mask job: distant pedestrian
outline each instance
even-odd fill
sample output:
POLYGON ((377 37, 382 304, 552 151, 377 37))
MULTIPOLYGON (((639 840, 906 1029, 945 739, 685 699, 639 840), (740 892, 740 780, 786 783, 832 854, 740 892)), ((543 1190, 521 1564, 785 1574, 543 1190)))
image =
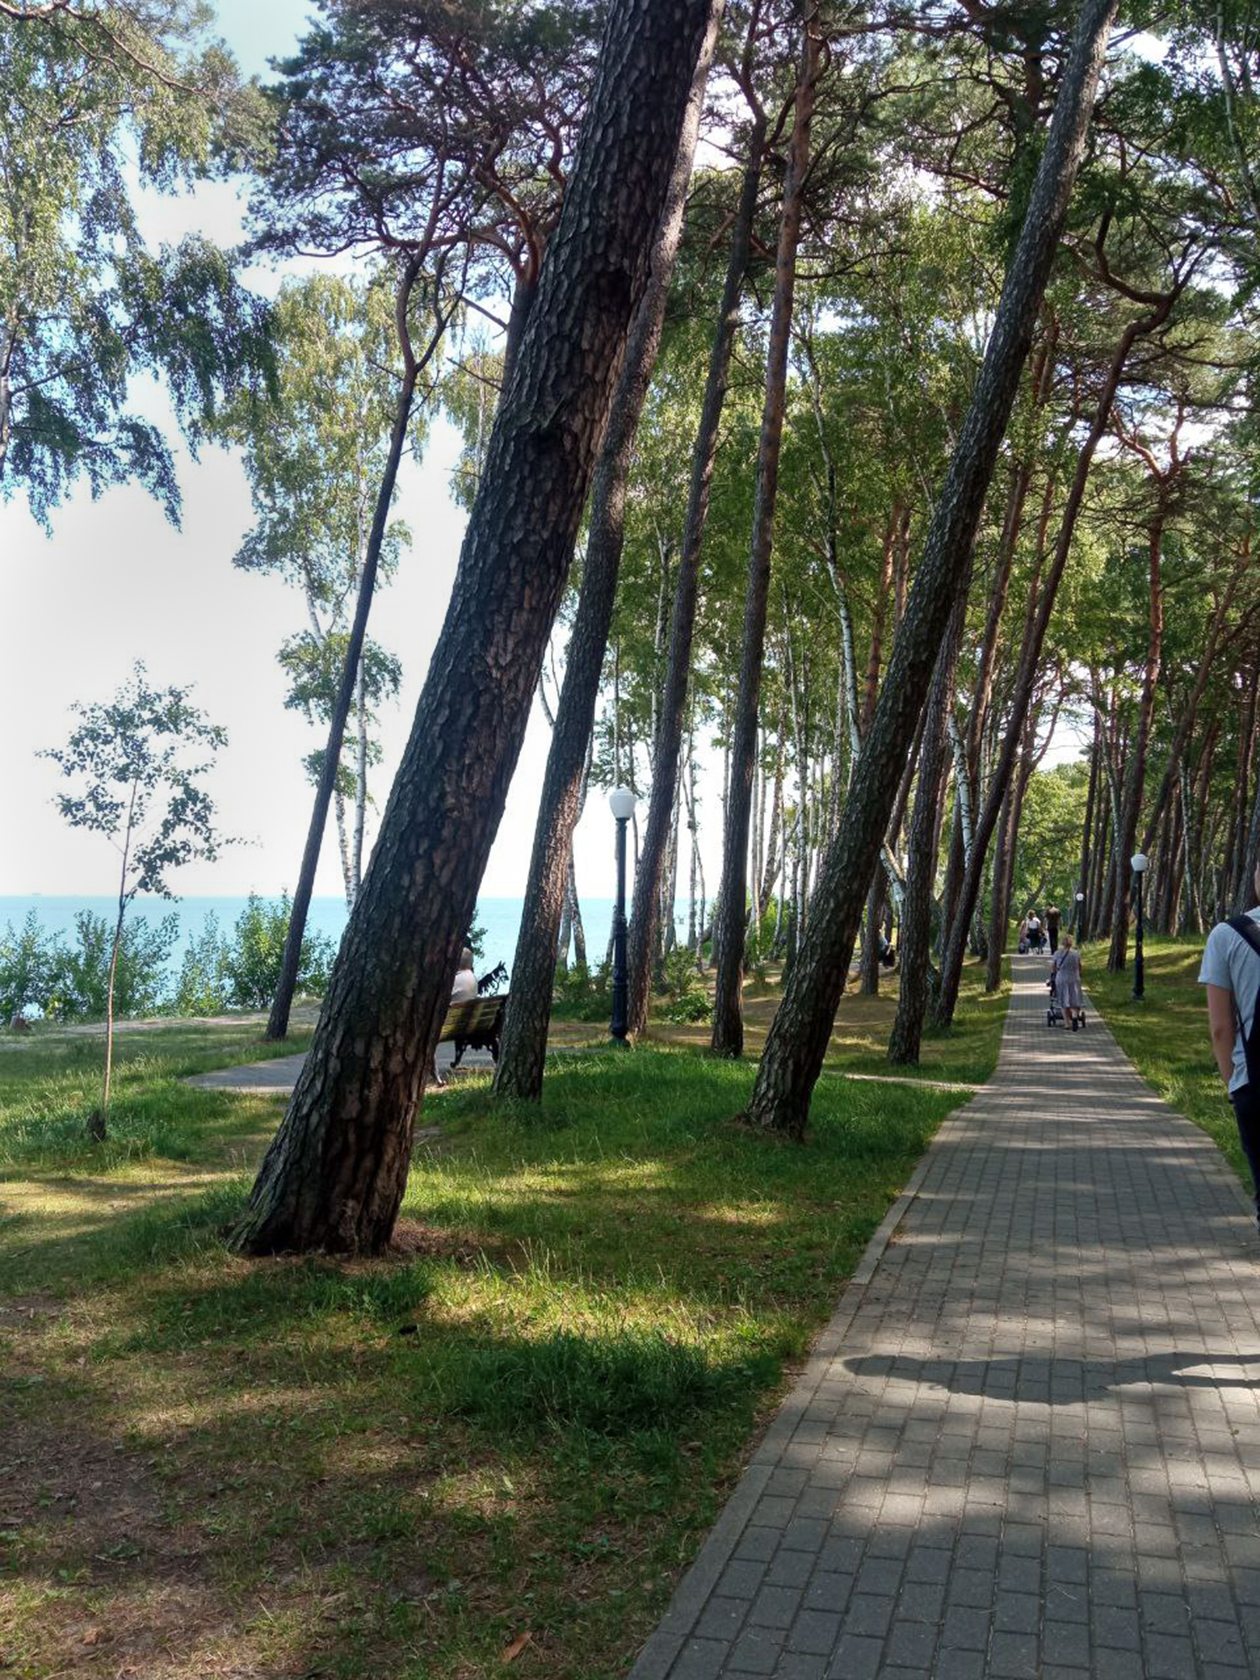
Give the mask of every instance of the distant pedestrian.
POLYGON ((1066 1017, 1065 1026, 1074 1032, 1083 1024, 1085 1003, 1083 991, 1080 952, 1075 949, 1072 935, 1065 934, 1062 941, 1062 949, 1055 954, 1053 961, 1056 997, 1066 1017))
POLYGON ((1061 916, 1059 908, 1055 905, 1050 905, 1046 913, 1046 927, 1050 949, 1052 956, 1057 950, 1060 938, 1061 916))
MULTIPOLYGON (((1207 940, 1199 979, 1206 987, 1210 1032, 1215 1059, 1233 1106, 1242 1145, 1250 1166, 1260 1222, 1260 1034, 1256 1033, 1257 1001, 1260 994, 1260 903, 1246 914, 1215 925, 1207 940)), ((1260 867, 1254 881, 1256 897, 1260 900, 1260 867)))
POLYGON ((1035 909, 1030 912, 1027 921, 1027 935, 1030 948, 1039 953, 1042 948, 1042 923, 1035 909))

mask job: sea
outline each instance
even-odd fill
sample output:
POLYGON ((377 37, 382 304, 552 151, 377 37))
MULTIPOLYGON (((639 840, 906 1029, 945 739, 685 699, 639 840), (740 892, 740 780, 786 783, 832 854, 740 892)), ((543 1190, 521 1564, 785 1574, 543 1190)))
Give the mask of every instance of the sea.
MULTIPOLYGON (((156 923, 172 913, 179 919, 179 937, 171 956, 172 978, 178 973, 187 944, 202 931, 207 917, 212 914, 218 919, 220 932, 228 935, 248 900, 243 896, 189 896, 173 900, 136 898, 127 914, 156 923)), ((56 896, 35 894, 27 896, 0 896, 0 931, 9 923, 16 929, 33 909, 45 931, 72 935, 76 913, 87 909, 111 922, 117 910, 116 900, 107 896, 56 896)), ((484 930, 483 954, 476 968, 482 974, 502 962, 510 971, 523 907, 521 898, 486 898, 478 901, 475 922, 484 930)), ((604 959, 610 936, 614 900, 609 898, 582 899, 581 908, 589 959, 593 967, 604 959)), ((344 899, 336 897, 317 897, 312 900, 307 925, 339 942, 349 916, 344 899)), ((684 914, 679 931, 686 931, 684 914)))

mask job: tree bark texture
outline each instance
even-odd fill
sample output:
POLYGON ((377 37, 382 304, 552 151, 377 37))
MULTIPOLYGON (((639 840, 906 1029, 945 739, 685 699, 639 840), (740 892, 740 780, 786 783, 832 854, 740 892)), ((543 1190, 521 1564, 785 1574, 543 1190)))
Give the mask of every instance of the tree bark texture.
POLYGON ((985 357, 932 520, 910 598, 872 722, 855 769, 840 828, 822 866, 809 927, 767 1040, 748 1114, 754 1124, 798 1138, 804 1134, 812 1090, 822 1066, 860 918, 862 899, 879 854, 901 767, 916 728, 942 638, 967 571, 988 488, 1025 365, 1084 146, 1117 0, 1085 0, 1020 237, 1008 268, 985 357))
POLYGON ((965 626, 967 598, 965 589, 960 588, 945 638, 938 654, 927 706, 918 782, 909 836, 906 881, 899 936, 899 1001, 887 1051, 889 1062, 901 1065, 917 1065, 928 998, 931 943, 931 914, 939 845, 941 806, 950 758, 948 719, 953 705, 956 664, 965 626))
POLYGON ((496 417, 449 607, 364 883, 343 939, 318 1028, 284 1121, 262 1164, 236 1244, 252 1252, 316 1249, 375 1252, 389 1241, 406 1184, 415 1114, 445 1012, 460 948, 517 760, 632 320, 649 279, 653 247, 673 178, 698 64, 713 38, 722 0, 614 0, 573 170, 512 374, 496 417))
POLYGON ((746 929, 748 836, 777 495, 797 261, 816 87, 821 61, 818 6, 810 4, 804 17, 801 71, 797 86, 790 158, 785 183, 767 358, 766 383, 759 447, 739 686, 735 705, 731 749, 731 775, 725 819, 723 864, 714 934, 715 1000, 711 1046, 715 1054, 738 1058, 743 1050, 742 990, 746 929))
POLYGON ((628 932, 628 1024, 633 1038, 647 1030, 651 985, 651 954, 657 939, 659 891, 666 840, 677 780, 691 667, 701 559, 719 437, 760 186, 765 135, 764 118, 755 117, 731 241, 717 325, 711 351, 700 418, 693 447, 690 486, 672 609, 666 670, 659 712, 650 802, 634 883, 631 923, 628 932))
POLYGON ((671 277, 681 234, 715 29, 698 61, 666 204, 655 238, 649 279, 634 321, 593 480, 589 532, 579 600, 569 644, 563 685, 556 711, 512 970, 511 992, 494 1083, 495 1095, 537 1102, 541 1096, 555 973, 556 929, 563 909, 600 682, 609 636, 624 543, 626 495, 637 429, 657 356, 671 277))

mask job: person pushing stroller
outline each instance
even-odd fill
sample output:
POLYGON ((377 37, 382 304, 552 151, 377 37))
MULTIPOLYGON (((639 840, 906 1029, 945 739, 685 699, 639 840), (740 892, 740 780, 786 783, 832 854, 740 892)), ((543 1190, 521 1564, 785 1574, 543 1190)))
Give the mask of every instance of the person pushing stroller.
POLYGON ((1065 1016, 1065 1026, 1074 1032, 1084 1025, 1084 1001, 1080 952, 1075 948, 1072 934, 1063 934, 1061 947, 1053 956, 1051 968, 1051 992, 1065 1016))

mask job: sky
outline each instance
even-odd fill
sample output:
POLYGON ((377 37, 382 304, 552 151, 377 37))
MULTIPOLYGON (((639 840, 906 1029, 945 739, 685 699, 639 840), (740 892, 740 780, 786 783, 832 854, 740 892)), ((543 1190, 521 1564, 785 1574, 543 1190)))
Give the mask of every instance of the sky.
MULTIPOLYGON (((277 893, 294 881, 309 818, 311 795, 300 761, 318 743, 318 734, 284 706, 285 680, 274 655, 283 640, 302 624, 298 598, 279 581, 240 572, 230 562, 252 521, 249 490, 239 459, 223 449, 207 448, 195 463, 181 446, 176 452, 184 504, 180 530, 171 527, 154 501, 134 486, 110 489, 96 502, 80 488, 53 514, 51 535, 41 530, 18 497, 0 505, 0 565, 7 632, 0 667, 0 779, 9 820, 0 825, 0 895, 102 894, 115 889, 116 856, 105 839, 71 830, 54 809, 59 773, 37 750, 62 743, 72 727, 71 702, 106 699, 142 658, 154 683, 194 684, 194 699, 230 736, 210 781, 223 833, 235 841, 216 862, 186 866, 173 883, 183 895, 277 893)), ((403 661, 403 691, 381 720, 382 765, 375 772, 374 793, 383 807, 449 599, 465 520, 447 492, 459 442, 441 420, 431 430, 423 463, 403 468, 397 512, 413 530, 413 545, 373 606, 372 633, 403 661)), ((547 725, 536 705, 481 891, 485 897, 515 897, 523 890, 548 744, 547 725)), ((248 73, 266 74, 268 59, 292 49, 310 9, 304 0, 218 0, 219 29, 248 73)), ((142 230, 156 244, 198 229, 228 245, 242 234, 240 195, 230 183, 208 183, 177 199, 141 194, 142 230)), ((602 897, 613 894, 612 824, 599 791, 593 793, 574 845, 580 895, 602 897)), ((700 787, 708 817, 701 844, 709 883, 717 881, 720 841, 716 776, 711 771, 700 787)), ((316 891, 331 896, 342 891, 334 830, 330 821, 316 891)), ((157 386, 135 392, 136 407, 158 422, 169 412, 157 386)), ((271 294, 286 269, 254 270, 250 283, 271 294)), ((1047 764, 1077 754, 1074 739, 1055 740, 1047 764)))
MULTIPOLYGON (((298 597, 280 582, 240 572, 230 562, 252 520, 249 489, 239 460, 223 449, 206 448, 197 463, 177 451, 184 505, 180 530, 171 527, 154 501, 134 486, 111 489, 96 501, 79 489, 53 515, 51 536, 39 527, 18 497, 0 505, 0 561, 7 631, 0 675, 0 781, 9 818, 0 828, 0 894, 100 894, 115 888, 116 857, 105 839, 70 830, 53 807, 59 773, 36 749, 61 744, 72 726, 70 703, 108 698, 141 658, 155 683, 193 683, 195 701, 229 732, 229 743, 210 781, 224 833, 239 841, 212 863, 186 866, 173 882, 183 895, 277 893, 294 881, 313 797, 300 763, 319 736, 283 705, 285 680, 274 655, 284 638, 302 624, 298 597)), ((459 446, 454 430, 441 421, 432 430, 422 465, 404 470, 397 512, 413 529, 413 545, 373 607, 372 633, 402 659, 403 693, 382 719, 383 763, 375 774, 374 792, 383 806, 449 599, 465 520, 446 488, 459 446)), ((548 743, 546 723, 536 706, 499 834, 483 883, 483 896, 517 896, 523 888, 548 743)), ((248 73, 266 74, 268 58, 291 50, 310 10, 304 0, 218 0, 219 29, 248 73)), ((241 200, 231 184, 213 183, 177 200, 142 194, 142 231, 155 243, 198 229, 227 244, 241 237, 241 200)), ((580 893, 612 895, 612 820, 596 794, 576 838, 580 893)), ((334 829, 330 820, 316 890, 333 896, 342 890, 334 829)), ((169 413, 159 389, 136 392, 136 405, 155 420, 169 413)), ((251 283, 270 294, 285 270, 255 270, 251 283)))

